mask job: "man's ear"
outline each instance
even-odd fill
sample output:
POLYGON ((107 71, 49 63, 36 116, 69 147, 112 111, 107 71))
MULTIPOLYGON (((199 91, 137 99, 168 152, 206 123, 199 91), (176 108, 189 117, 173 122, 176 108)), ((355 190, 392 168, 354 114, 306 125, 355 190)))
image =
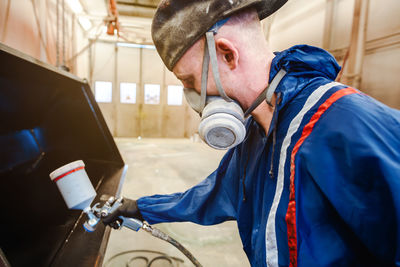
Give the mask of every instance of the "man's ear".
POLYGON ((218 54, 219 52, 222 56, 223 62, 225 62, 231 70, 235 69, 238 65, 239 59, 239 52, 235 45, 230 41, 224 38, 220 38, 216 40, 216 49, 218 54))

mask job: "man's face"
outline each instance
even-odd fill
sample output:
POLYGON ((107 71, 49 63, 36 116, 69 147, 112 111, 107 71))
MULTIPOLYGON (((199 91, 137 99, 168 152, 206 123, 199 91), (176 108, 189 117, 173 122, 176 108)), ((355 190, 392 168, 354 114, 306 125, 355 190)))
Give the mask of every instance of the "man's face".
MULTIPOLYGON (((195 43, 192 47, 187 50, 186 52, 173 68, 173 72, 175 75, 182 83, 185 88, 194 88, 199 94, 201 91, 201 82, 202 66, 204 51, 204 38, 195 43)), ((218 95, 218 91, 217 91, 211 71, 211 65, 209 71, 207 87, 207 95, 218 95)))

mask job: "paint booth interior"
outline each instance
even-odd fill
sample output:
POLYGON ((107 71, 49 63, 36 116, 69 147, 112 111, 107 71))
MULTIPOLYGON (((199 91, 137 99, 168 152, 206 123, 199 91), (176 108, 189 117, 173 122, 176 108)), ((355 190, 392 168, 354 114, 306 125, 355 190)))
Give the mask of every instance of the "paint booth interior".
POLYGON ((103 226, 90 240, 86 238, 82 227, 77 227, 81 220, 80 211, 70 211, 66 209, 65 204, 57 188, 48 177, 49 173, 61 166, 72 161, 81 159, 85 161, 87 171, 98 194, 105 192, 109 194, 117 193, 124 167, 124 163, 101 114, 87 83, 70 75, 61 73, 50 66, 34 62, 32 58, 26 57, 11 49, 1 46, 0 54, 1 62, 8 62, 0 65, 1 97, 1 131, 0 144, 2 148, 0 170, 0 194, 2 203, 4 203, 1 224, 1 248, 13 266, 27 266, 34 262, 36 266, 61 265, 69 266, 73 263, 78 266, 82 266, 81 261, 96 262, 105 230, 103 226), (86 250, 77 249, 76 243, 85 244, 86 250), (19 254, 24 249, 24 258, 19 254))

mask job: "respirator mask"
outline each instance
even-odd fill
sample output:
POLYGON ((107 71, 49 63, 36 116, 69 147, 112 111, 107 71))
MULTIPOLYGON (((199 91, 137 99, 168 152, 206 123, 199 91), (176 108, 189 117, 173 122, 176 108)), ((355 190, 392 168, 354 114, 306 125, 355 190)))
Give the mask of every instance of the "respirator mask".
POLYGON ((239 144, 244 140, 246 133, 244 122, 246 117, 260 104, 265 100, 270 106, 272 97, 275 90, 279 83, 286 73, 282 68, 270 83, 256 99, 250 107, 244 112, 240 105, 235 101, 228 97, 223 89, 219 76, 214 35, 217 33, 218 29, 224 25, 229 18, 227 18, 216 23, 206 34, 206 43, 204 47, 204 52, 202 68, 201 87, 201 95, 195 89, 189 88, 184 88, 184 94, 187 101, 191 108, 201 115, 201 120, 198 130, 200 137, 210 146, 216 149, 229 149, 239 144), (212 72, 219 96, 207 96, 206 89, 207 91, 208 72, 210 61, 211 61, 212 72))

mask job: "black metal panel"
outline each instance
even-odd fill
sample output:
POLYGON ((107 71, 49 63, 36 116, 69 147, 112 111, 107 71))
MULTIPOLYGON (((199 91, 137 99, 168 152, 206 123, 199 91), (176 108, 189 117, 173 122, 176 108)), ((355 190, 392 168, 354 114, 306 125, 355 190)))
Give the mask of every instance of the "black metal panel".
POLYGON ((2 204, 0 224, 0 246, 12 266, 95 266, 101 263, 104 247, 103 240, 107 240, 108 236, 103 225, 93 234, 85 233, 82 228, 83 219, 81 211, 68 210, 56 186, 49 178, 49 173, 61 166, 72 161, 82 159, 85 163, 87 172, 99 196, 103 193, 114 195, 118 192, 124 164, 88 84, 70 74, 38 61, 0 44, 0 199, 2 204))

